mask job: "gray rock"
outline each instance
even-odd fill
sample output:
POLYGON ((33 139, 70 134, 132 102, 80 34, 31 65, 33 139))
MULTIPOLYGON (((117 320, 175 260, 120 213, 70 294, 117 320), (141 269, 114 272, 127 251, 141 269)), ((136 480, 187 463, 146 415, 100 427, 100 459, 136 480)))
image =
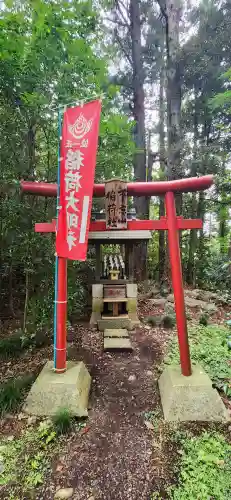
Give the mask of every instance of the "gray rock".
POLYGON ((27 421, 28 425, 34 425, 36 423, 37 419, 37 417, 35 416, 29 416, 27 421))
POLYGON ((185 305, 190 308, 195 308, 202 309, 206 310, 207 304, 206 302, 192 298, 186 296, 185 299, 185 305))
POLYGON ((214 303, 210 303, 208 304, 207 304, 205 309, 208 313, 212 314, 217 312, 218 310, 218 309, 214 303))
POLYGON ((200 290, 198 289, 188 290, 188 289, 184 291, 185 296, 191 297, 195 299, 198 299, 199 297, 200 290))
POLYGON ((166 299, 162 297, 163 298, 159 298, 151 299, 149 301, 152 305, 159 306, 164 306, 166 302, 166 299))
POLYGON ((174 303, 174 294, 169 294, 167 297, 166 301, 167 299, 167 303, 168 302, 174 303))
POLYGON ((218 305, 224 306, 225 305, 229 304, 229 300, 228 296, 222 296, 216 295, 215 303, 218 305))
POLYGON ((130 375, 128 379, 129 382, 134 382, 136 380, 136 376, 134 375, 130 375))
POLYGON ((74 492, 73 488, 64 488, 57 490, 57 492, 55 494, 54 500, 66 500, 72 497, 72 496, 74 492))

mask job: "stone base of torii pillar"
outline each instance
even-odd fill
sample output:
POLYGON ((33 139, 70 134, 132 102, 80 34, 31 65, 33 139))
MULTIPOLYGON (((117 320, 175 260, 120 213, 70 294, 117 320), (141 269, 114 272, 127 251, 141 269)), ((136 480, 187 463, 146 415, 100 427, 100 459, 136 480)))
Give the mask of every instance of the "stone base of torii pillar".
POLYGON ((78 417, 88 417, 88 400, 91 382, 91 377, 86 367, 83 362, 77 362, 68 361, 66 371, 61 374, 54 371, 52 361, 48 361, 45 365, 32 387, 27 397, 23 410, 28 414, 40 416, 50 416, 54 415, 61 409, 65 409, 69 411, 71 415, 78 417))
POLYGON ((170 366, 166 367, 159 379, 159 386, 162 405, 165 421, 179 421, 183 422, 190 421, 219 422, 226 422, 230 420, 228 413, 216 389, 212 388, 212 382, 209 377, 199 365, 192 365, 192 375, 187 377, 182 375, 180 366, 170 366))

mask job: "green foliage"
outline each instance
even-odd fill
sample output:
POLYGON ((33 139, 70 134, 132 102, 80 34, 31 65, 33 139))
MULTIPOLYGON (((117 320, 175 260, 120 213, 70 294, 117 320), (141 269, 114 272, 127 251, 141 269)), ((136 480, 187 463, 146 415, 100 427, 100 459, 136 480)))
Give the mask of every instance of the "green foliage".
POLYGON ((208 314, 204 313, 202 313, 199 319, 199 323, 200 325, 207 326, 208 324, 208 318, 209 320, 208 314))
POLYGON ((41 347, 45 345, 49 345, 51 343, 51 339, 47 333, 42 330, 38 328, 36 332, 31 334, 24 332, 20 329, 6 337, 3 337, 0 341, 0 359, 6 359, 10 357, 17 357, 21 355, 23 351, 29 348, 41 347))
POLYGON ((21 498, 28 495, 31 499, 32 490, 43 483, 44 477, 48 469, 49 463, 54 446, 56 434, 52 426, 51 422, 46 421, 40 423, 39 427, 34 430, 27 431, 20 437, 11 441, 3 440, 0 444, 0 450, 3 467, 3 471, 0 476, 0 485, 5 486, 10 485, 13 497, 14 499, 18 493, 21 498))
POLYGON ((146 322, 152 326, 153 327, 154 327, 158 325, 158 317, 154 316, 147 316, 149 317, 145 318, 146 322))
POLYGON ((231 447, 222 435, 205 432, 199 437, 188 437, 181 442, 182 448, 182 457, 180 461, 180 472, 179 485, 170 489, 169 495, 172 500, 191 500, 193 499, 208 500, 208 498, 213 498, 217 500, 226 500, 230 497, 231 485, 231 468, 230 464, 231 452, 231 447))
POLYGON ((0 340, 0 358, 2 359, 6 359, 9 357, 15 357, 19 355, 20 355, 24 348, 28 346, 29 344, 29 338, 27 344, 27 340, 23 341, 23 332, 20 330, 0 340))
POLYGON ((164 328, 169 329, 174 328, 174 327, 176 323, 176 319, 175 315, 165 314, 167 315, 164 315, 162 320, 162 324, 164 328))
POLYGON ((72 429, 73 421, 73 417, 68 409, 62 408, 61 407, 53 417, 52 419, 57 436, 58 435, 63 434, 67 434, 72 429))
MULTIPOLYGON (((231 378, 230 355, 227 347, 226 338, 229 333, 228 329, 224 327, 215 325, 205 327, 203 326, 199 326, 189 329, 189 338, 191 358, 194 363, 199 363, 205 370, 212 379, 215 384, 222 380, 231 378)), ((173 338, 170 344, 169 351, 165 361, 168 364, 179 364, 179 351, 177 339, 173 338)))
POLYGON ((35 379, 35 375, 26 375, 28 376, 21 377, 17 379, 11 379, 5 382, 0 385, 0 416, 2 416, 6 413, 13 412, 17 411, 21 404, 24 399, 26 393, 30 388, 32 384, 35 379))
POLYGON ((231 263, 230 259, 228 255, 223 255, 218 253, 216 254, 211 254, 207 267, 204 268, 204 281, 210 289, 217 290, 223 290, 225 291, 230 290, 230 273, 231 263))

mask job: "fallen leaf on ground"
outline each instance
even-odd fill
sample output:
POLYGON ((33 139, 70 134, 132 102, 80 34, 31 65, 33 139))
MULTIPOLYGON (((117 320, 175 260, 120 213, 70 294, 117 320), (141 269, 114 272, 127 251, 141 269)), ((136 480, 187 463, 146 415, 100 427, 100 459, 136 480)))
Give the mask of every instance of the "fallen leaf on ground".
POLYGON ((58 464, 56 468, 56 472, 61 472, 62 471, 64 466, 62 464, 58 464))
POLYGON ((149 429, 152 430, 154 430, 154 428, 153 424, 149 421, 144 421, 145 426, 149 429))
POLYGON ((86 434, 90 429, 90 427, 86 427, 81 430, 81 434, 86 434))

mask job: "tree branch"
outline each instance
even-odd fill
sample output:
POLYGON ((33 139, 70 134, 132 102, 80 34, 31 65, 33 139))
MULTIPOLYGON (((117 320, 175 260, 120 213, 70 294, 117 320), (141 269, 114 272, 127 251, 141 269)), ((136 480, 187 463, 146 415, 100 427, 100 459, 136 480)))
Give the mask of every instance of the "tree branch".
POLYGON ((119 12, 119 16, 120 15, 123 22, 128 29, 130 29, 129 18, 128 16, 127 20, 122 9, 121 8, 121 4, 122 6, 127 13, 127 9, 126 7, 121 0, 116 0, 115 5, 118 12, 116 14, 117 16, 119 12))
POLYGON ((120 46, 121 49, 123 53, 127 59, 129 63, 131 66, 131 68, 133 64, 132 59, 130 55, 125 48, 117 32, 115 30, 115 36, 116 40, 120 46))

